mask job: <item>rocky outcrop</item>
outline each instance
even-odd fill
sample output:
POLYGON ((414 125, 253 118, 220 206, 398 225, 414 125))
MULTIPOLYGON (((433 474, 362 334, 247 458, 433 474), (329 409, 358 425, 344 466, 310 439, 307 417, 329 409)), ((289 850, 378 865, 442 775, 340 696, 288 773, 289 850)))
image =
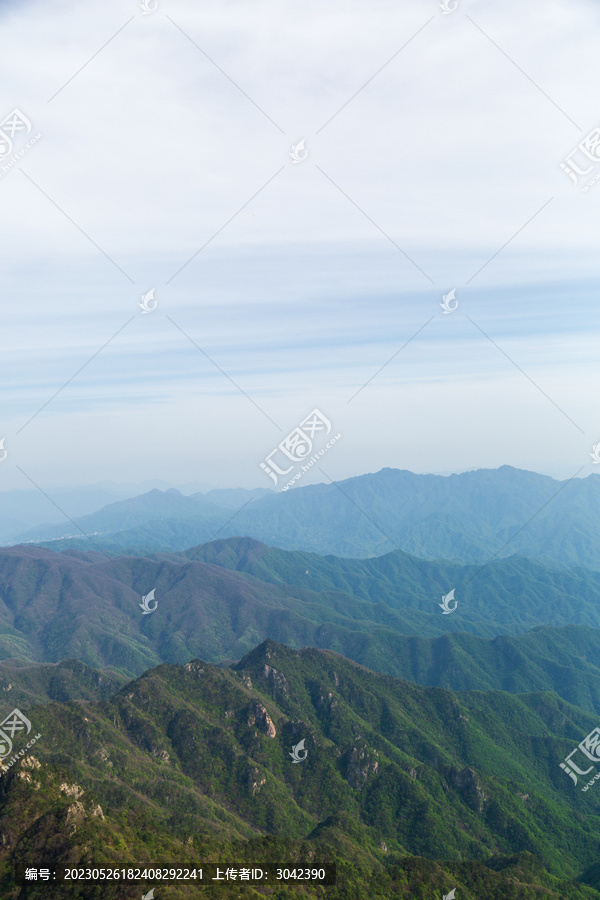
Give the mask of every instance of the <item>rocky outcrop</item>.
POLYGON ((59 789, 66 794, 71 797, 78 799, 84 794, 84 790, 78 785, 74 784, 63 783, 59 785, 59 789))
POLYGON ((198 677, 204 673, 204 669, 199 661, 191 661, 183 665, 184 670, 188 673, 194 674, 198 677))
POLYGON ((151 752, 153 757, 167 763, 170 762, 170 755, 166 750, 155 747, 152 747, 151 752))
POLYGON ((270 683, 275 693, 285 697, 289 695, 289 684, 285 676, 273 667, 265 664, 262 670, 262 674, 270 683))
POLYGON ((360 790, 366 783, 370 776, 378 774, 379 768, 379 763, 376 758, 378 754, 377 751, 369 751, 364 747, 352 747, 342 756, 341 761, 342 771, 345 778, 352 787, 356 790, 360 790))
POLYGON ((461 795, 465 802, 480 813, 488 797, 482 785, 481 780, 476 772, 473 768, 467 767, 461 771, 453 770, 450 775, 450 783, 461 795))
POLYGON ((251 790, 253 796, 260 792, 261 787, 267 782, 265 777, 260 778, 258 777, 260 774, 258 769, 254 768, 250 772, 248 778, 248 783, 251 790))
POLYGON ((248 726, 253 726, 264 732, 270 738, 274 738, 277 733, 275 726, 266 709, 261 703, 253 703, 248 711, 248 726))
POLYGON ((332 692, 328 692, 327 694, 319 694, 315 700, 315 705, 320 714, 330 715, 337 706, 338 705, 337 700, 335 700, 332 692))
POLYGON ((67 807, 67 812, 65 824, 70 827, 68 834, 73 835, 76 831, 78 826, 86 817, 85 809, 83 805, 80 801, 76 801, 76 802, 67 807))
POLYGON ((101 747, 96 750, 94 754, 98 757, 109 766, 113 767, 113 763, 110 760, 109 753, 105 747, 101 747))

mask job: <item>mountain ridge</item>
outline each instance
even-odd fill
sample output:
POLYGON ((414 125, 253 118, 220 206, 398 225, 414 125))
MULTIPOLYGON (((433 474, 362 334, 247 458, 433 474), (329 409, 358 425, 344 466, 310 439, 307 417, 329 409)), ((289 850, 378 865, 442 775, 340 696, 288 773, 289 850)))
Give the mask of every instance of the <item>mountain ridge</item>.
MULTIPOLYGON (((314 859, 338 864, 338 886, 327 890, 331 898, 409 896, 452 885, 468 900, 483 896, 534 898, 598 897, 597 891, 576 881, 578 876, 592 878, 597 864, 600 792, 581 793, 563 773, 558 763, 593 727, 598 719, 546 692, 514 696, 501 692, 469 692, 457 696, 441 688, 426 688, 374 673, 334 654, 312 649, 297 651, 268 639, 227 670, 197 658, 184 665, 163 665, 147 671, 108 700, 95 703, 51 703, 26 710, 41 738, 32 751, 0 779, 0 812, 4 836, 0 848, 0 889, 7 900, 13 900, 12 866, 32 859, 76 866, 186 864, 188 860, 273 860, 275 852, 282 863, 314 859), (290 748, 304 739, 307 758, 297 766, 290 761, 290 748), (519 892, 509 885, 516 874, 519 892)), ((320 889, 294 888, 294 896, 321 896, 320 889)), ((29 897, 48 896, 45 885, 30 885, 29 897)), ((239 884, 235 894, 220 886, 220 897, 239 896, 239 884)), ((283 889, 276 897, 293 896, 283 889)))
MULTIPOLYGON (((476 470, 451 476, 417 475, 406 470, 387 469, 347 479, 338 483, 300 486, 286 493, 251 491, 217 492, 189 497, 171 492, 167 498, 159 492, 114 504, 77 521, 84 533, 93 535, 94 544, 110 553, 174 552, 219 537, 248 536, 273 546, 352 558, 377 557, 396 548, 423 559, 447 558, 462 564, 482 564, 491 558, 519 555, 564 568, 580 565, 600 571, 600 550, 594 537, 600 527, 600 479, 593 474, 583 478, 561 481, 504 465, 496 470, 476 470), (227 495, 229 506, 218 506, 219 497, 227 495), (232 505, 235 494, 241 502, 236 513, 232 505)), ((91 544, 83 537, 63 538, 70 526, 49 531, 30 530, 20 539, 35 540, 59 550, 69 546, 84 549, 91 544)))
POLYGON ((33 663, 55 663, 73 657, 96 669, 111 667, 129 679, 160 663, 184 663, 197 656, 217 665, 234 663, 259 641, 272 637, 297 648, 306 645, 332 650, 371 669, 427 685, 467 690, 479 687, 514 691, 552 690, 587 710, 600 711, 600 621, 600 587, 595 572, 552 570, 523 559, 498 560, 472 578, 477 568, 412 559, 399 550, 378 559, 352 560, 275 549, 247 538, 218 541, 180 554, 158 554, 109 560, 101 554, 73 550, 57 553, 34 546, 0 549, 0 659, 18 656, 33 663), (452 615, 441 615, 438 603, 453 585, 458 608, 452 615), (155 588, 156 612, 142 616, 140 600, 155 588))

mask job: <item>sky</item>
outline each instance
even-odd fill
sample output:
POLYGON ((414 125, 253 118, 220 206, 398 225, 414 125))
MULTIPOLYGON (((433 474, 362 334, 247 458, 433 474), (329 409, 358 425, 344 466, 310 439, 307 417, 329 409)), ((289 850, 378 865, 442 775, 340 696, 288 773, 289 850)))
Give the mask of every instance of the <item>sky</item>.
POLYGON ((0 404, 0 490, 153 480, 204 483, 217 487, 274 487, 261 463, 316 409, 328 426, 311 435, 310 454, 341 435, 299 483, 336 480, 389 467, 444 474, 507 464, 563 478, 593 474, 592 447, 600 442, 598 335, 600 160, 593 133, 600 125, 600 71, 596 62, 600 4, 586 0, 496 2, 424 0, 341 2, 143 0, 0 2, 3 51, 0 61, 0 194, 3 261, 0 404), (561 165, 589 172, 572 180, 561 165))

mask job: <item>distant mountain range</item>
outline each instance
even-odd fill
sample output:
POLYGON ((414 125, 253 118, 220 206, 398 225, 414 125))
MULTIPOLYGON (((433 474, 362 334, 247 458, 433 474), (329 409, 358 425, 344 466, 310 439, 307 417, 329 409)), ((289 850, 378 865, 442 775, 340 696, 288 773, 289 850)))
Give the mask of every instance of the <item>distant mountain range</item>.
MULTIPOLYGON (((0 544, 13 543, 18 542, 18 536, 42 522, 60 523, 55 526, 61 534, 65 532, 65 523, 72 527, 67 516, 73 519, 90 514, 107 505, 156 489, 163 491, 171 487, 168 483, 156 480, 137 484, 120 484, 112 482, 103 482, 93 485, 77 487, 50 489, 45 493, 34 488, 5 491, 0 492, 0 507, 2 514, 0 521, 0 544)), ((179 490, 185 494, 199 491, 205 489, 201 483, 178 486, 179 490)))
MULTIPOLYGON (((314 650, 295 651, 268 640, 231 668, 218 668, 200 660, 152 669, 104 703, 53 703, 26 709, 39 741, 0 778, 0 895, 7 900, 20 896, 13 880, 13 865, 120 866, 198 866, 202 861, 240 865, 271 861, 291 866, 337 863, 338 883, 326 893, 332 899, 440 897, 454 889, 462 900, 597 899, 598 839, 600 788, 584 793, 561 770, 558 763, 597 725, 597 718, 547 693, 519 694, 475 691, 457 695, 439 688, 425 688, 375 674, 333 653, 314 650), (297 745, 298 765, 289 758, 297 745)), ((29 884, 26 897, 99 896, 99 892, 60 893, 60 885, 29 884)), ((278 898, 323 896, 319 891, 302 885, 268 894, 278 898)), ((232 899, 244 894, 239 883, 209 888, 206 896, 232 899)), ((103 897, 140 897, 142 890, 132 887, 130 893, 103 884, 103 897)), ((15 737, 16 752, 26 738, 15 737)))
MULTIPOLYGON (((110 553, 142 554, 151 551, 178 551, 219 537, 248 536, 280 548, 357 558, 380 556, 396 548, 425 559, 447 559, 462 563, 482 563, 493 557, 519 555, 560 567, 580 566, 600 570, 600 479, 597 475, 561 482, 545 476, 504 466, 495 470, 480 470, 450 476, 418 475, 406 471, 389 469, 339 482, 299 487, 283 494, 267 491, 213 491, 185 496, 176 491, 152 491, 144 495, 110 504, 99 511, 75 520, 84 533, 93 536, 94 545, 110 553)), ((61 526, 38 527, 17 535, 12 542, 47 542, 54 549, 73 547, 86 550, 92 546, 69 521, 61 526)))

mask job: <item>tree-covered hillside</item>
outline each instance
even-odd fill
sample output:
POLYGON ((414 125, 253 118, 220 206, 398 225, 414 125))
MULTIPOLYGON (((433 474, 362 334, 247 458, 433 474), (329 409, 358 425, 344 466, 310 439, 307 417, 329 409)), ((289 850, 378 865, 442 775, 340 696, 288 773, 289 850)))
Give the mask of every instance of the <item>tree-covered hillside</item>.
MULTIPOLYGON (((0 778, 0 896, 5 900, 27 897, 132 897, 142 894, 136 886, 65 894, 61 886, 32 885, 19 894, 11 877, 14 863, 88 866, 174 864, 193 862, 328 861, 338 864, 338 886, 325 889, 283 888, 271 896, 325 896, 332 898, 436 896, 457 888, 457 900, 482 897, 597 897, 599 893, 575 880, 599 863, 600 791, 584 793, 561 770, 558 763, 594 728, 598 719, 548 693, 515 696, 500 692, 470 692, 458 695, 439 688, 425 688, 376 674, 328 652, 313 650, 295 651, 268 640, 229 670, 196 660, 183 666, 160 666, 127 685, 110 701, 54 703, 26 710, 40 738, 33 749, 0 778), (303 740, 307 756, 298 764, 290 760, 291 751, 303 740)), ((157 899, 193 896, 185 887, 161 887, 157 899)), ((237 887, 220 897, 266 895, 237 887)))

